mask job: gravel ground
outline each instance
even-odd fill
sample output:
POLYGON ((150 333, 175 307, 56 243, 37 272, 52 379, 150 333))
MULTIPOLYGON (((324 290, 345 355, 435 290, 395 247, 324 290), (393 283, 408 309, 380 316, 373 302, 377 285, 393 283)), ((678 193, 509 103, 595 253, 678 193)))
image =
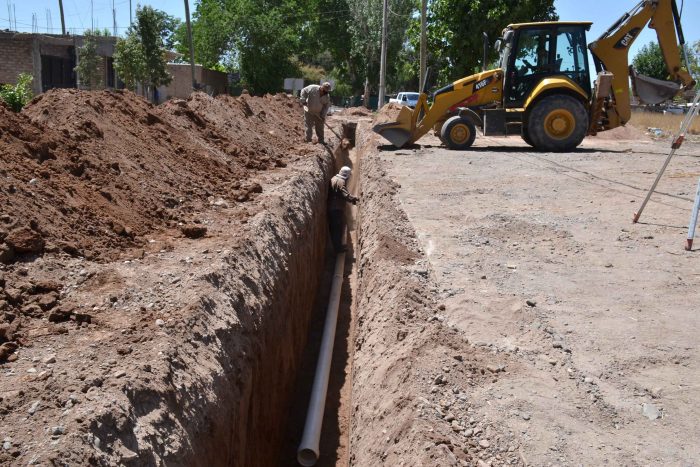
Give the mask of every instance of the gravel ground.
POLYGON ((563 154, 535 153, 518 138, 478 138, 474 148, 466 152, 447 151, 431 136, 414 149, 378 151, 386 176, 400 185, 396 195, 429 259, 429 274, 436 287, 446 325, 455 329, 477 349, 506 361, 508 370, 492 380, 482 380, 470 392, 471 415, 499 432, 515 436, 522 462, 532 465, 693 465, 700 456, 697 403, 700 393, 699 358, 696 348, 700 319, 697 312, 700 301, 698 253, 683 251, 695 188, 700 171, 700 144, 686 143, 672 163, 638 225, 630 222, 668 151, 668 143, 638 138, 634 141, 589 139, 575 152, 563 154))

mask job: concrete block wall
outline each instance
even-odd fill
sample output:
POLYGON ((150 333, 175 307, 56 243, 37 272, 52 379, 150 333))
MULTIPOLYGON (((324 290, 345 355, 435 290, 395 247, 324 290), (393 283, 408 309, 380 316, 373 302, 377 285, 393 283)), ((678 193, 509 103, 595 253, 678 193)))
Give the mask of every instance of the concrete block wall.
MULTIPOLYGON (((158 95, 159 104, 171 98, 188 98, 192 92, 191 71, 189 64, 180 64, 168 63, 168 71, 173 79, 169 85, 158 87, 158 95)), ((225 73, 213 70, 206 69, 199 65, 195 65, 195 79, 197 83, 204 86, 202 90, 211 95, 216 95, 228 92, 228 78, 225 73)))

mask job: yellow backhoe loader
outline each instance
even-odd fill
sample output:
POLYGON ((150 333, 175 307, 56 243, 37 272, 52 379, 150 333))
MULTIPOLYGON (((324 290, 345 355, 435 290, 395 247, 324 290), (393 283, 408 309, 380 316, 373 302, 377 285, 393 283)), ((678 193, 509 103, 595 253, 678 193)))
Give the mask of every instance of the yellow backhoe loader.
POLYGON ((588 45, 598 76, 592 90, 589 69, 586 35, 592 22, 549 22, 510 24, 496 43, 500 56, 499 68, 466 77, 436 91, 432 96, 432 105, 428 105, 427 85, 421 94, 415 109, 402 108, 396 121, 377 125, 372 129, 397 147, 413 143, 433 129, 447 147, 454 149, 465 149, 473 144, 478 127, 484 136, 520 135, 531 146, 543 151, 569 151, 578 146, 585 136, 612 129, 628 123, 631 114, 630 77, 635 94, 645 103, 656 104, 694 87, 696 83, 688 72, 681 65, 681 52, 685 53, 683 33, 675 0, 643 0, 611 26, 598 40, 588 45), (656 31, 669 75, 669 82, 637 75, 629 64, 629 48, 647 24, 656 31))

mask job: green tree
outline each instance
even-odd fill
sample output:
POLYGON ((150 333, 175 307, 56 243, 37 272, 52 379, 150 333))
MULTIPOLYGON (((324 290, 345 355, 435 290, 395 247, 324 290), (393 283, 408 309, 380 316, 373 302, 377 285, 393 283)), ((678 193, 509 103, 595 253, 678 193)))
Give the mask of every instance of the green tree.
POLYGON ((83 45, 77 49, 78 63, 75 69, 78 75, 80 87, 84 89, 93 90, 97 89, 102 86, 103 58, 98 55, 96 37, 100 34, 95 34, 90 30, 86 30, 83 36, 83 45))
POLYGON ((145 58, 143 52, 143 48, 139 39, 135 34, 127 34, 126 39, 118 39, 116 45, 114 55, 114 66, 116 71, 120 78, 127 88, 135 92, 138 83, 144 80, 146 75, 145 70, 145 58))
POLYGON ((168 34, 168 25, 164 21, 168 16, 162 12, 154 9, 148 5, 137 9, 136 16, 136 21, 133 27, 134 34, 139 38, 143 52, 144 66, 144 71, 145 75, 142 81, 148 88, 149 94, 158 86, 168 84, 172 79, 167 70, 167 61, 165 55, 166 50, 164 37, 168 34))
MULTIPOLYGON (((202 0, 197 4, 192 16, 192 31, 194 47, 195 62, 210 68, 220 63, 224 54, 231 48, 234 34, 237 29, 235 18, 237 9, 233 2, 225 3, 217 0, 202 0)), ((174 33, 173 39, 175 50, 185 57, 184 62, 189 61, 189 42, 185 23, 180 23, 174 33)))
MULTIPOLYGON (((658 79, 667 80, 669 76, 661 48, 657 42, 652 42, 642 47, 633 60, 633 65, 636 71, 641 74, 658 79)), ((688 70, 692 76, 697 80, 700 75, 700 41, 696 41, 695 43, 687 45, 688 66, 686 69, 685 59, 681 50, 680 54, 680 59, 683 68, 688 70)))
POLYGON ((294 23, 299 19, 293 15, 297 13, 291 4, 275 6, 275 2, 245 0, 240 3, 241 9, 238 15, 239 33, 234 40, 235 46, 239 55, 238 60, 242 79, 252 92, 259 94, 273 92, 281 90, 284 78, 297 75, 298 71, 292 62, 292 56, 299 46, 299 37, 294 23))
POLYGON ((24 73, 20 73, 16 85, 6 84, 0 86, 0 99, 4 101, 14 112, 18 112, 32 99, 33 95, 31 84, 33 80, 32 74, 24 73))
POLYGON ((637 73, 654 78, 662 80, 666 80, 669 76, 661 49, 658 43, 654 42, 650 42, 650 43, 642 47, 633 59, 632 63, 637 73))
MULTIPOLYGON (((197 4, 193 22, 195 60, 208 68, 223 62, 229 71, 239 71, 243 85, 253 92, 259 94, 281 90, 284 78, 295 76, 300 72, 294 62, 294 56, 298 57, 303 49, 305 18, 314 17, 315 13, 306 7, 316 0, 202 0, 197 4)), ((176 34, 178 51, 189 57, 189 45, 186 38, 185 28, 180 27, 176 34)))
POLYGON ((688 55, 690 72, 695 80, 700 80, 700 39, 688 47, 688 55))
POLYGON ((165 44, 169 37, 173 37, 173 31, 176 27, 175 22, 170 21, 172 17, 149 6, 137 7, 136 20, 127 32, 127 37, 122 40, 118 40, 115 52, 115 67, 123 82, 131 89, 135 89, 137 82, 142 84, 147 95, 151 98, 156 87, 168 84, 172 79, 167 70, 166 49, 165 44))
MULTIPOLYGON (((368 81, 372 89, 377 89, 379 81, 381 46, 382 12, 382 0, 347 0, 352 16, 352 20, 349 26, 352 37, 349 64, 349 71, 351 82, 356 90, 363 90, 365 81, 368 81)), ((387 83, 392 87, 396 88, 400 85, 395 78, 402 65, 400 60, 401 52, 407 41, 407 31, 413 19, 413 15, 417 7, 417 2, 410 0, 391 0, 389 4, 387 52, 387 83)))
MULTIPOLYGON (((492 43, 502 34, 502 30, 509 24, 527 22, 558 20, 554 5, 554 0, 521 0, 517 2, 506 0, 435 0, 428 5, 428 64, 434 72, 432 82, 436 84, 444 84, 471 74, 481 69, 483 60, 483 45, 482 32, 486 32, 492 43)), ((418 20, 412 29, 411 38, 412 46, 418 51, 420 25, 418 20)), ((489 62, 496 58, 493 49, 489 62)), ((417 75, 418 64, 414 66, 417 75)))

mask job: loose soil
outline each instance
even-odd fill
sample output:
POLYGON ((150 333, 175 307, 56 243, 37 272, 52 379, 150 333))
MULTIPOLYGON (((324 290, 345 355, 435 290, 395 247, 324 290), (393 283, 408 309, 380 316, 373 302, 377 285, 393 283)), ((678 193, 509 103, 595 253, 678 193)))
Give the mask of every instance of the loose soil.
POLYGON ((55 90, 39 96, 19 115, 0 107, 0 138, 2 142, 0 263, 0 436, 3 440, 0 463, 136 465, 176 464, 201 465, 269 465, 277 461, 281 428, 306 336, 310 312, 322 269, 327 231, 325 218, 326 184, 334 168, 329 148, 301 142, 301 105, 287 95, 214 99, 203 94, 157 107, 130 93, 55 90))
MULTIPOLYGON (((390 279, 365 292, 360 299, 357 356, 371 343, 375 348, 355 360, 356 389, 372 384, 374 395, 357 401, 352 447, 357 465, 508 465, 693 465, 700 456, 696 423, 700 360, 694 349, 700 325, 694 304, 699 302, 697 253, 683 251, 696 183, 700 174, 700 145, 686 142, 667 172, 638 225, 630 223, 670 148, 667 142, 585 140, 582 148, 567 154, 536 153, 518 138, 480 138, 470 151, 448 151, 429 135, 415 148, 389 151, 380 138, 369 141, 364 163, 365 191, 398 211, 376 226, 375 238, 385 238, 386 261, 376 266, 390 279), (477 368, 493 366, 495 378, 470 378, 462 360, 477 368), (376 304, 371 315, 363 315, 375 294, 382 297, 384 308, 376 304), (404 307, 391 308, 395 297, 410 296, 404 307), (386 266, 403 256, 403 265, 394 272, 386 266), (451 459, 465 449, 471 460, 451 459), (410 287, 401 277, 411 277, 415 287, 410 287), (424 379, 413 374, 421 367, 424 379), (402 444, 412 437, 413 447, 402 444), (376 169, 367 170, 369 159, 376 169)), ((367 244, 372 233, 363 228, 361 243, 367 244)), ((372 274, 372 262, 360 272, 366 278, 372 274)))
POLYGON ((598 133, 595 137, 590 137, 591 141, 599 140, 604 141, 651 141, 650 136, 643 130, 633 125, 630 124, 610 130, 598 133))
MULTIPOLYGON (((700 324, 691 305, 699 300, 695 255, 681 250, 695 182, 700 173, 698 146, 686 143, 638 226, 628 223, 666 154, 666 144, 646 140, 632 127, 586 142, 571 154, 536 154, 519 139, 480 138, 470 152, 446 151, 432 135, 409 148, 394 151, 369 130, 373 123, 393 120, 400 108, 387 105, 374 121, 364 109, 346 109, 339 116, 359 122, 355 156, 338 140, 329 147, 303 143, 301 106, 288 96, 213 98, 201 94, 155 107, 130 93, 55 90, 39 96, 19 115, 0 106, 0 437, 0 464, 23 465, 291 465, 305 415, 304 393, 315 362, 313 349, 323 308, 324 264, 328 265, 326 203, 329 177, 342 165, 354 167, 350 190, 362 199, 348 214, 352 238, 321 452, 322 465, 399 466, 604 465, 691 465, 700 455, 697 448, 698 357, 693 351, 700 324)), ((341 118, 329 119, 339 133, 341 118)))

